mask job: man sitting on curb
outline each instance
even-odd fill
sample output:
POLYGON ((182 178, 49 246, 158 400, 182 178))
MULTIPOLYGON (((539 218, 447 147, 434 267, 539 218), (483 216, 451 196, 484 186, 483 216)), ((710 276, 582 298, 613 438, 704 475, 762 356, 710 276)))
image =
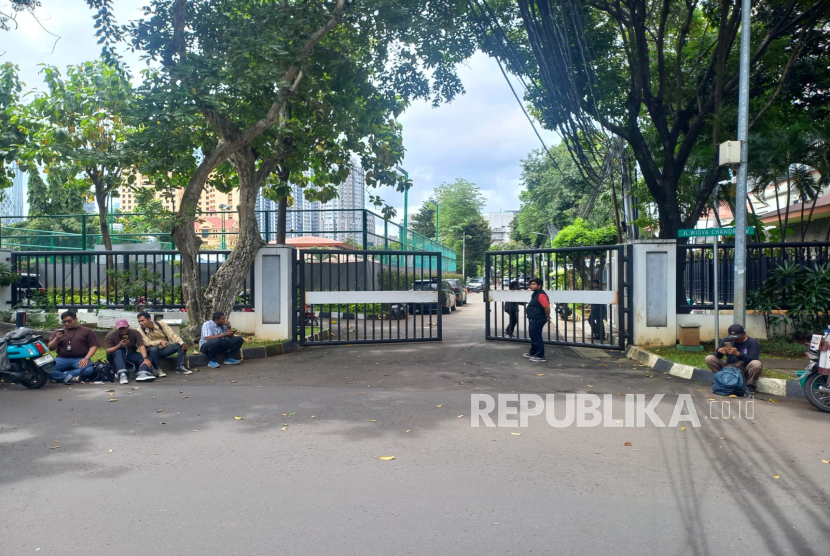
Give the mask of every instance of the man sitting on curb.
POLYGON ((741 370, 747 385, 747 389, 751 392, 756 392, 756 383, 763 370, 762 364, 760 360, 760 345, 758 340, 748 336, 743 326, 736 323, 727 328, 729 336, 721 340, 713 355, 706 356, 705 361, 710 370, 716 373, 726 367, 735 367, 741 370), (731 347, 724 346, 726 342, 731 343, 731 347), (721 359, 725 356, 725 360, 721 359))
POLYGON ((128 363, 136 367, 137 371, 136 381, 152 381, 156 378, 151 371, 152 362, 149 358, 141 335, 137 330, 131 329, 126 319, 118 319, 116 323, 116 329, 106 335, 105 340, 105 345, 108 361, 114 365, 121 384, 128 384, 127 369, 128 363))
POLYGON ((52 379, 66 383, 78 383, 82 379, 90 377, 94 374, 94 369, 91 359, 98 348, 99 344, 97 336, 91 329, 79 325, 76 313, 72 311, 66 311, 61 314, 61 320, 63 328, 53 333, 47 345, 48 349, 57 351, 56 363, 50 375, 52 379))
POLYGON ((231 365, 239 364, 240 361, 232 357, 238 353, 244 341, 241 337, 235 336, 235 332, 231 328, 223 312, 214 312, 211 320, 205 322, 202 327, 199 350, 209 358, 208 367, 217 368, 221 365, 215 359, 220 355, 224 356, 224 363, 231 365))
POLYGON ((169 325, 162 320, 154 322, 148 312, 140 312, 137 316, 140 327, 140 332, 156 373, 160 378, 167 375, 160 369, 160 360, 175 355, 177 356, 177 372, 183 375, 193 374, 185 367, 187 347, 185 341, 172 330, 169 325))

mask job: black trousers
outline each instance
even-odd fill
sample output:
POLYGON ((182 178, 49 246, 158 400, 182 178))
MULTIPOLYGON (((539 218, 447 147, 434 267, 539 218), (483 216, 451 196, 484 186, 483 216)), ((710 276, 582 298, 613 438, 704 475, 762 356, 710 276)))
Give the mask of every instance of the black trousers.
POLYGON ((184 367, 186 354, 183 348, 180 344, 168 344, 167 347, 151 346, 147 347, 148 355, 153 364, 154 368, 159 369, 160 360, 175 354, 177 355, 177 367, 184 367))

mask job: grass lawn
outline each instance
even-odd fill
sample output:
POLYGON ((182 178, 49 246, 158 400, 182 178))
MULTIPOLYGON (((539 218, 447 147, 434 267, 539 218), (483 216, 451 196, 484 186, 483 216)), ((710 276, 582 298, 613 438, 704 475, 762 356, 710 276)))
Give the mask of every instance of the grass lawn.
MULTIPOLYGON (((713 353, 715 348, 714 342, 703 343, 704 351, 696 352, 679 351, 673 346, 666 346, 647 348, 652 352, 671 361, 692 366, 706 370, 705 357, 713 353)), ((802 359, 806 346, 797 343, 779 339, 772 340, 761 340, 761 359, 802 359)), ((777 378, 791 380, 796 380, 796 378, 786 373, 768 369, 764 369, 761 377, 770 378, 777 378)))

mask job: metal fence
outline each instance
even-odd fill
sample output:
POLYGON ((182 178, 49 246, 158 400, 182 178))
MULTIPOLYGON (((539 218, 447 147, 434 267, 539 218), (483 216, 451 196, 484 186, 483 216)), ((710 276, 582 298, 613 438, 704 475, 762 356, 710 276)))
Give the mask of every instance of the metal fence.
MULTIPOLYGON (((286 238, 316 236, 335 241, 355 249, 395 251, 438 252, 442 254, 441 260, 444 272, 456 272, 456 252, 435 241, 393 222, 367 209, 304 209, 286 211, 286 238)), ((0 249, 19 251, 91 250, 103 244, 98 216, 93 214, 39 216, 36 218, 60 222, 64 231, 39 230, 26 227, 26 217, 18 216, 0 217, 0 249)), ((194 229, 202 240, 204 248, 210 250, 225 250, 234 248, 238 234, 238 213, 234 211, 199 212, 194 229)), ((169 231, 130 232, 139 227, 134 224, 145 215, 136 213, 114 213, 107 218, 113 244, 161 243, 163 249, 176 249, 169 231)), ((262 210, 255 213, 261 235, 266 243, 277 242, 277 210, 262 210)))
POLYGON ((297 291, 299 310, 296 329, 302 345, 321 345, 426 341, 440 341, 442 337, 442 314, 450 312, 456 305, 454 292, 442 279, 441 253, 398 251, 383 252, 362 250, 320 251, 300 250, 298 254, 297 291))
MULTIPOLYGON (((748 244, 747 249, 747 269, 746 274, 747 292, 756 291, 770 276, 772 271, 785 263, 795 264, 813 269, 830 262, 830 242, 794 242, 792 243, 774 243, 748 244)), ((678 296, 678 309, 714 309, 714 276, 713 245, 709 244, 677 245, 678 276, 682 276, 683 295, 678 296)), ((734 273, 734 244, 718 244, 718 300, 720 309, 733 309, 734 273)))
POLYGON ((529 341, 529 322, 525 314, 526 305, 530 298, 529 285, 531 278, 541 277, 551 302, 551 320, 543 331, 543 341, 548 344, 623 350, 632 337, 632 313, 629 301, 633 276, 632 251, 628 245, 607 246, 501 251, 489 251, 485 256, 486 335, 488 339, 521 342, 529 341))
MULTIPOLYGON (((17 285, 12 287, 12 307, 96 309, 102 308, 147 310, 182 309, 187 307, 183 296, 179 251, 39 251, 11 252, 11 266, 22 276, 17 285)), ((200 280, 203 287, 207 286, 211 277, 223 263, 231 251, 200 252, 199 262, 200 280)), ((254 307, 254 267, 238 293, 235 309, 242 310, 254 307)))

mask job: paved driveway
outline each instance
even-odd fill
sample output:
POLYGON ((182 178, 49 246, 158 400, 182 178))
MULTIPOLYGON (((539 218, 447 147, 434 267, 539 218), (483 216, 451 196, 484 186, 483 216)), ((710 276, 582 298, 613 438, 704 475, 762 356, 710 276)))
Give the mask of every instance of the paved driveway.
MULTIPOLYGON (((0 393, 0 552, 5 556, 363 554, 827 554, 830 475, 829 416, 814 411, 805 400, 756 401, 754 419, 704 419, 710 395, 706 386, 654 373, 612 353, 587 359, 567 348, 549 348, 547 364, 533 364, 521 357, 522 345, 482 341, 483 305, 476 294, 469 305, 445 318, 443 343, 322 347, 258 362, 140 385, 48 387, 35 392, 4 384, 0 393), (666 394, 657 412, 669 416, 679 393, 691 395, 702 416, 701 428, 552 428, 539 416, 526 428, 471 428, 471 401, 500 393, 589 393, 610 394, 615 403, 631 394, 666 394), (395 455, 391 462, 373 457, 395 455)), ((611 416, 624 420, 624 406, 618 405, 611 416)))

